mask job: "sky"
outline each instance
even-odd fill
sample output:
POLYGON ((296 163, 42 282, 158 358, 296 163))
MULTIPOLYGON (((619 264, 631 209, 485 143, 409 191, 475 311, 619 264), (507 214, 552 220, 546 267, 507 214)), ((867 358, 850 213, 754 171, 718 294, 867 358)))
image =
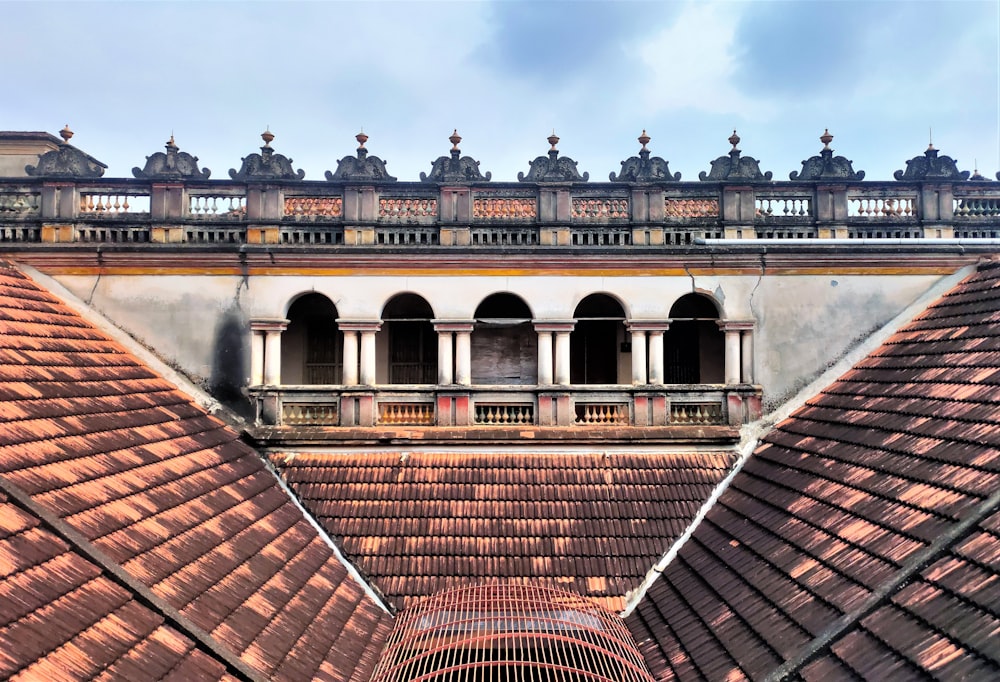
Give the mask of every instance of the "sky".
POLYGON ((871 180, 887 180, 928 145, 993 179, 1000 165, 1000 0, 741 1, 593 2, 495 0, 491 2, 0 2, 4 27, 0 56, 6 65, 0 102, 0 130, 39 130, 56 133, 67 123, 76 134, 72 143, 110 166, 104 177, 126 177, 173 134, 181 150, 193 154, 220 180, 263 144, 259 135, 267 128, 276 136, 271 146, 316 181, 356 148, 355 136, 363 127, 370 153, 381 158, 396 178, 414 181, 451 147, 447 137, 458 128, 463 155, 473 156, 496 181, 512 181, 549 148, 545 138, 556 131, 561 155, 571 157, 592 181, 603 181, 640 148, 636 139, 644 129, 652 138, 649 148, 689 181, 730 149, 727 138, 737 129, 741 150, 782 181, 822 147, 818 138, 827 127, 835 137, 831 146, 871 180))

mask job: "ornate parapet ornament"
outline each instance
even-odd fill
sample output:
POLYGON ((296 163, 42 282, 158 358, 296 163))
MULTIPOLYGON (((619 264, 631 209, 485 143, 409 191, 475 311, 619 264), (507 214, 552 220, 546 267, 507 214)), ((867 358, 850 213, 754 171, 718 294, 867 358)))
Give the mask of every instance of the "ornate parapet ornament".
POLYGON ((238 172, 234 169, 230 169, 229 174, 232 179, 240 181, 253 180, 302 180, 306 173, 301 169, 296 172, 292 166, 292 160, 280 154, 275 154, 270 145, 275 136, 267 129, 261 136, 265 143, 260 154, 251 154, 241 159, 242 165, 238 172))
POLYGON ((468 156, 460 157, 461 151, 458 146, 462 139, 455 130, 448 139, 452 144, 449 157, 442 156, 437 158, 432 164, 430 175, 420 172, 420 182, 456 183, 479 182, 486 182, 491 179, 492 173, 488 172, 484 175, 479 171, 480 162, 468 156))
POLYGON ((677 173, 672 176, 669 169, 668 162, 660 157, 650 157, 650 152, 646 147, 651 139, 644 129, 638 139, 642 146, 638 155, 621 162, 621 171, 617 175, 613 172, 608 175, 611 182, 675 182, 681 180, 681 173, 677 173))
POLYGON ((523 172, 518 172, 518 181, 523 182, 585 182, 589 180, 589 173, 586 172, 581 176, 577 168, 577 162, 568 157, 559 158, 559 153, 556 146, 560 139, 554 133, 546 139, 551 146, 547 156, 539 156, 533 161, 529 161, 529 171, 526 176, 523 172))
POLYGON ((132 172, 134 178, 152 180, 205 180, 209 179, 211 172, 208 168, 198 169, 198 158, 186 152, 180 152, 172 134, 165 146, 166 152, 158 152, 146 157, 145 168, 133 167, 132 172))
POLYGON ((905 170, 897 170, 894 174, 894 178, 898 181, 923 181, 927 180, 962 181, 969 179, 970 171, 959 171, 955 160, 948 156, 938 156, 939 151, 930 144, 924 154, 907 161, 905 170))
POLYGON ((846 180, 862 180, 865 175, 864 171, 854 171, 852 161, 842 156, 833 157, 833 150, 828 146, 834 137, 826 128, 824 134, 820 136, 820 140, 824 145, 819 154, 803 161, 801 171, 792 171, 789 175, 790 180, 797 181, 846 180))
POLYGON ((732 147, 727 156, 721 156, 712 161, 710 170, 707 174, 703 171, 699 173, 699 181, 718 181, 769 182, 772 178, 772 171, 762 173, 759 166, 759 161, 752 157, 741 157, 741 152, 737 147, 741 139, 734 130, 728 140, 732 147))
POLYGON ((368 156, 368 151, 364 146, 369 137, 362 131, 354 137, 358 142, 357 157, 346 156, 338 162, 337 170, 334 172, 326 171, 325 176, 328 181, 395 182, 397 178, 389 175, 384 161, 376 156, 368 156))
POLYGON ((25 165, 25 171, 28 176, 47 178, 99 178, 103 175, 107 166, 68 143, 74 134, 67 125, 59 132, 64 142, 57 148, 40 155, 37 166, 25 165))

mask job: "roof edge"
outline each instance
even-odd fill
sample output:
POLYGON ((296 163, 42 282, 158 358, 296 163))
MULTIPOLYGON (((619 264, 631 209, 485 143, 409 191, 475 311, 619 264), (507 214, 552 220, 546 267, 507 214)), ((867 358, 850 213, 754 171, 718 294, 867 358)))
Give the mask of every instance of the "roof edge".
POLYGON ((55 279, 31 266, 11 259, 12 265, 47 291, 58 298, 106 336, 123 346, 144 364, 193 399, 195 403, 204 409, 210 414, 223 420, 230 426, 240 431, 248 427, 244 419, 229 409, 179 371, 174 368, 92 306, 79 298, 55 279))
POLYGON ((993 265, 991 260, 975 265, 969 265, 941 278, 887 323, 868 336, 842 356, 839 360, 801 389, 796 394, 759 420, 743 426, 741 430, 741 440, 737 449, 740 455, 732 470, 716 487, 687 527, 649 571, 641 584, 626 597, 626 605, 621 614, 625 618, 635 610, 651 586, 666 569, 740 471, 756 449, 760 441, 774 428, 875 350, 894 334, 941 297, 979 269, 980 265, 993 265))

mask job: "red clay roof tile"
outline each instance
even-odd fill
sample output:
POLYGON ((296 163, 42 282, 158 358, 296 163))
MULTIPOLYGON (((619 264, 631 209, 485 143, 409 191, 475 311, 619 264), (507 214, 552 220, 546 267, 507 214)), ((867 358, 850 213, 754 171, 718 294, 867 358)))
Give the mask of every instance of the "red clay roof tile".
MULTIPOLYGON (((264 677, 279 679, 322 677, 343 682, 367 679, 391 620, 318 535, 256 453, 239 441, 238 434, 210 415, 13 268, 0 265, 0 477, 70 525, 110 561, 121 567, 264 677)), ((226 668, 190 640, 162 625, 164 617, 136 602, 128 590, 103 578, 101 570, 14 513, 0 512, 0 596, 0 643, 0 671, 63 669, 85 678, 102 671, 113 676, 137 670, 179 679, 222 678, 226 668)))

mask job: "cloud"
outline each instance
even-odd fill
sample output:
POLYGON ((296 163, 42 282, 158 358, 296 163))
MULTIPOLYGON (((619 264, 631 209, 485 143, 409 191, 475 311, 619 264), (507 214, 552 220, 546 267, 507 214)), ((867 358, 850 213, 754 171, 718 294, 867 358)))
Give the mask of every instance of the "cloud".
POLYGON ((633 53, 643 71, 637 79, 643 83, 643 105, 652 113, 687 109, 716 113, 738 112, 742 115, 767 114, 772 108, 767 102, 741 91, 735 78, 742 52, 735 38, 741 17, 746 6, 741 4, 709 2, 687 2, 672 22, 636 48, 633 53))

